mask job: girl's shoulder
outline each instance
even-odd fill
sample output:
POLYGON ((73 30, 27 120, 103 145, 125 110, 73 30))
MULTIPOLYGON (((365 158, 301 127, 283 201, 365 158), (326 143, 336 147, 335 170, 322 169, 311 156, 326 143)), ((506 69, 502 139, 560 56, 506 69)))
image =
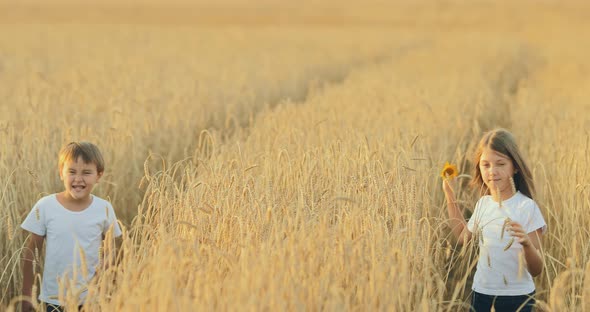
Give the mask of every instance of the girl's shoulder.
POLYGON ((480 197, 476 203, 476 208, 483 205, 491 204, 493 201, 492 196, 488 195, 484 195, 480 197))
POLYGON ((520 208, 524 208, 533 209, 538 208, 538 206, 536 202, 531 198, 523 194, 519 191, 515 196, 515 201, 516 205, 520 208))
MULTIPOLYGON (((529 197, 525 195, 518 191, 513 197, 503 202, 504 205, 510 207, 517 208, 521 210, 524 209, 538 209, 539 207, 535 201, 529 197)), ((494 201, 493 197, 490 195, 482 195, 478 200, 475 207, 476 209, 479 207, 494 206, 494 207, 498 205, 498 203, 494 201)))

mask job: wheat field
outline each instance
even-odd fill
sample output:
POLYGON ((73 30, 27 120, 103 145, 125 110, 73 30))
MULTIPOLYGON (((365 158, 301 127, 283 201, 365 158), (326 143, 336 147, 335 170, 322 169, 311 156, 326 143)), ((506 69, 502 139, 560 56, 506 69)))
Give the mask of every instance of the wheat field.
MULTIPOLYGON (((87 285, 89 294, 84 311, 246 310, 251 311, 467 311, 476 252, 474 247, 458 248, 446 223, 446 210, 439 173, 445 161, 456 163, 463 173, 471 174, 473 147, 483 132, 499 126, 512 130, 532 170, 537 190, 536 199, 549 226, 543 241, 544 271, 535 279, 539 311, 590 311, 590 85, 590 5, 583 2, 483 1, 368 1, 361 4, 345 1, 307 1, 290 5, 262 0, 121 2, 82 3, 60 0, 51 5, 33 1, 0 3, 0 310, 16 309, 22 281, 20 257, 27 234, 18 227, 39 197, 62 190, 57 169, 57 154, 61 146, 73 140, 92 140, 103 150, 107 171, 94 193, 112 202, 125 234, 117 246, 117 263, 87 285)), ((458 197, 467 219, 477 198, 464 179, 458 197)), ((72 309, 77 305, 72 293, 63 293, 60 298, 72 309)), ((107 238, 104 249, 115 248, 107 238)))

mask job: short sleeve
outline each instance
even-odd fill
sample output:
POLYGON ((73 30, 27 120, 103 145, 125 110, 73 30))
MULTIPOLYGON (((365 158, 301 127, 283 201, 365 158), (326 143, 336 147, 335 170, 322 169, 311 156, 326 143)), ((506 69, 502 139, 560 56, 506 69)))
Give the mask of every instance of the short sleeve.
POLYGON ((475 231, 476 222, 475 222, 477 218, 475 217, 479 215, 481 209, 479 208, 483 199, 483 197, 479 199, 475 205, 475 208, 473 213, 467 223, 467 229, 472 233, 476 232, 475 231))
POLYGON ((118 223, 117 220, 114 210, 111 204, 109 202, 106 207, 107 221, 104 226, 103 229, 103 234, 106 234, 109 229, 113 226, 113 231, 114 237, 118 237, 122 235, 122 232, 118 223))
POLYGON ((526 233, 531 233, 541 228, 544 235, 547 230, 547 225, 544 219, 540 209, 536 203, 531 200, 529 206, 529 214, 527 222, 525 227, 526 233))
POLYGON ((38 202, 32 209, 27 216, 21 225, 21 228, 37 235, 42 236, 46 236, 46 215, 45 210, 38 202))

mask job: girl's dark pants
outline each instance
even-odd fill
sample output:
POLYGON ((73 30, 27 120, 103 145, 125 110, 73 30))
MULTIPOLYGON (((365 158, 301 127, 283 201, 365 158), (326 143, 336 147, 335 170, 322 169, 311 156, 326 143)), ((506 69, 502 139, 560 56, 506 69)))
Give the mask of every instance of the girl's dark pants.
MULTIPOLYGON (((44 303, 46 308, 45 311, 48 312, 66 312, 65 308, 61 306, 51 304, 47 303, 44 303)), ((82 310, 82 306, 78 306, 78 311, 80 311, 82 310)))
POLYGON ((494 306, 495 311, 502 312, 510 312, 515 311, 528 312, 532 311, 535 301, 534 297, 535 291, 527 295, 511 296, 492 296, 479 293, 474 291, 472 295, 471 310, 475 312, 485 311, 486 312, 491 311, 492 305, 494 306))

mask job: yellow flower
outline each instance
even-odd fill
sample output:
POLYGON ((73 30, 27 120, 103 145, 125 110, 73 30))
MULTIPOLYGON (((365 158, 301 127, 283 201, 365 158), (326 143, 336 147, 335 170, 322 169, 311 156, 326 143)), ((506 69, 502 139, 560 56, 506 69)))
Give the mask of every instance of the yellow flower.
POLYGON ((458 170, 456 166, 457 165, 449 164, 447 161, 441 173, 441 177, 444 179, 448 179, 446 178, 452 179, 458 176, 458 170))

